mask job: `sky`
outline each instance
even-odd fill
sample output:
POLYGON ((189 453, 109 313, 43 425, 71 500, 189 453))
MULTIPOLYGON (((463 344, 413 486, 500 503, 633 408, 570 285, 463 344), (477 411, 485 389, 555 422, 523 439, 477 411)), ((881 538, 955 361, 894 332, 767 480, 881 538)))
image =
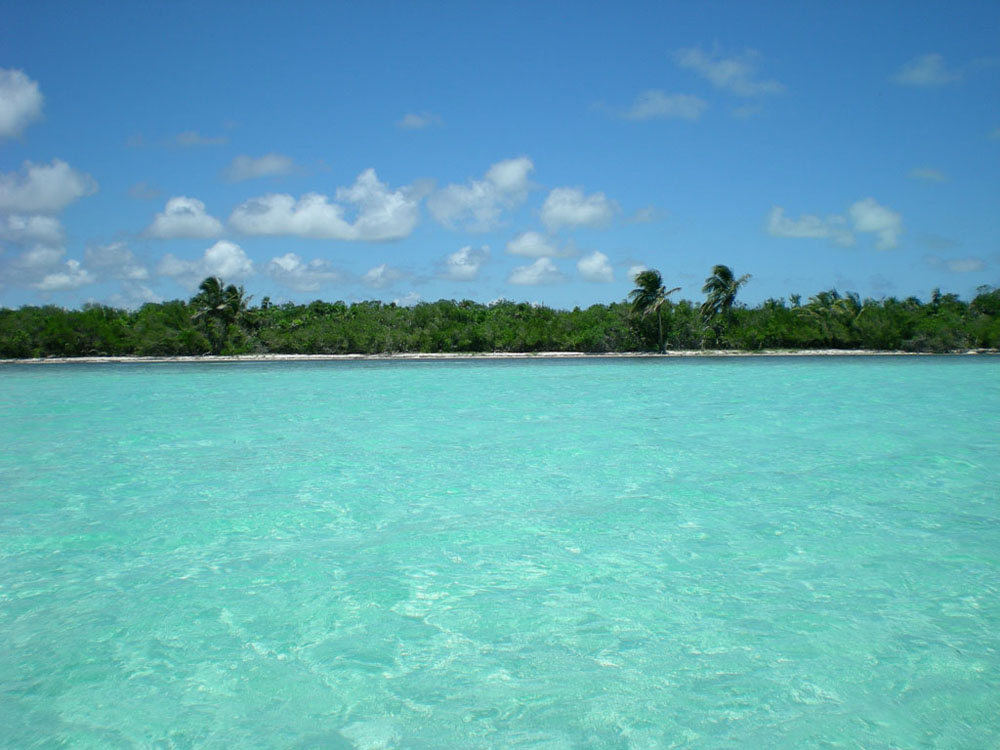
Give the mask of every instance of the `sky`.
POLYGON ((514 300, 567 308, 626 299, 637 270, 656 268, 681 299, 702 300, 701 286, 716 263, 753 276, 740 295, 747 304, 834 288, 866 297, 928 297, 935 286, 970 300, 980 285, 1000 286, 1000 3, 990 2, 521 2, 73 2, 0 0, 0 307, 49 304, 72 308, 91 302, 134 308, 148 302, 190 298, 206 275, 243 285, 256 301, 379 300, 406 305, 441 299, 514 300))

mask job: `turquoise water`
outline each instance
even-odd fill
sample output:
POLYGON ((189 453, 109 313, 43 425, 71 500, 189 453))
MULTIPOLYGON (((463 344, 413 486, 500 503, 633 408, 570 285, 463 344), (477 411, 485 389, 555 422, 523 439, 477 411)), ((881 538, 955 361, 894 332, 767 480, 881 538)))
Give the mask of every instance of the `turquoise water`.
POLYGON ((916 748, 989 748, 1000 739, 1000 358, 854 358, 70 365, 0 366, 0 746, 15 748, 916 748))

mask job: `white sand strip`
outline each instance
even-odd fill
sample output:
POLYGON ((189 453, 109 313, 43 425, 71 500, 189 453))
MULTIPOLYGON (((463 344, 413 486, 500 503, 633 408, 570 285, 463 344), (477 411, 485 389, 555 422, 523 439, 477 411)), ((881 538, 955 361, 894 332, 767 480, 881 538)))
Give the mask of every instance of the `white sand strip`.
POLYGON ((55 357, 28 359, 0 359, 0 364, 121 363, 198 363, 328 361, 419 360, 484 360, 507 359, 571 359, 580 358, 599 359, 640 358, 651 359, 723 357, 786 357, 819 356, 851 357, 866 356, 954 356, 998 354, 998 350, 978 349, 963 350, 944 354, 862 350, 809 349, 805 350, 765 350, 754 352, 731 350, 687 350, 669 351, 663 354, 643 352, 617 353, 553 352, 431 353, 355 354, 255 354, 231 356, 212 356, 140 357, 136 356, 84 357, 71 358, 55 357))

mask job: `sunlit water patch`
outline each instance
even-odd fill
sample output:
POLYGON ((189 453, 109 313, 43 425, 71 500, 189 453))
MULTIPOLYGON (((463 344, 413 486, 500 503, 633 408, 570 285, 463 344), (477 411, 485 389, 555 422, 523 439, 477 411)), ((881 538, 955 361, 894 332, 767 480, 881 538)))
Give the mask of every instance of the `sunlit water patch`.
POLYGON ((9 366, 0 368, 0 740, 5 747, 507 748, 996 747, 1000 732, 1000 360, 987 358, 780 359, 9 366))

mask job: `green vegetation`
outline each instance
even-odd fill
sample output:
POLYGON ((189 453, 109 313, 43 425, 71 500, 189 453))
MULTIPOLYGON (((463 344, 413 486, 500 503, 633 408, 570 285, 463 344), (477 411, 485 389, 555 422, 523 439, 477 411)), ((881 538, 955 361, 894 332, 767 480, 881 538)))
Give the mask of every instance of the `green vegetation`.
POLYGON ((723 334, 733 325, 733 309, 738 292, 751 278, 750 274, 746 274, 737 279, 730 268, 724 265, 715 265, 702 288, 702 292, 707 296, 701 307, 702 322, 712 331, 715 345, 724 340, 723 334))
POLYGON ((635 275, 635 281, 637 288, 632 291, 629 296, 632 300, 634 310, 644 315, 655 312, 657 316, 658 330, 658 351, 663 352, 664 348, 662 313, 663 307, 667 300, 668 296, 680 290, 678 286, 668 291, 663 284, 661 274, 655 270, 644 270, 635 275))
POLYGON ((677 289, 666 290, 658 270, 640 272, 629 300, 566 310, 502 300, 488 305, 467 301, 443 300, 406 307, 372 301, 272 305, 267 297, 253 309, 242 287, 225 286, 220 279, 207 278, 191 300, 147 304, 133 311, 93 304, 76 311, 52 306, 0 309, 0 358, 108 356, 158 356, 271 353, 324 354, 426 352, 511 352, 578 351, 595 353, 713 348, 742 350, 827 348, 935 352, 1000 348, 1000 289, 982 287, 970 303, 936 289, 926 304, 915 298, 860 299, 858 295, 830 290, 817 293, 803 305, 800 296, 768 300, 752 309, 736 302, 737 294, 750 278, 748 274, 737 278, 727 266, 715 266, 702 291, 707 295, 703 304, 668 299, 677 289))

